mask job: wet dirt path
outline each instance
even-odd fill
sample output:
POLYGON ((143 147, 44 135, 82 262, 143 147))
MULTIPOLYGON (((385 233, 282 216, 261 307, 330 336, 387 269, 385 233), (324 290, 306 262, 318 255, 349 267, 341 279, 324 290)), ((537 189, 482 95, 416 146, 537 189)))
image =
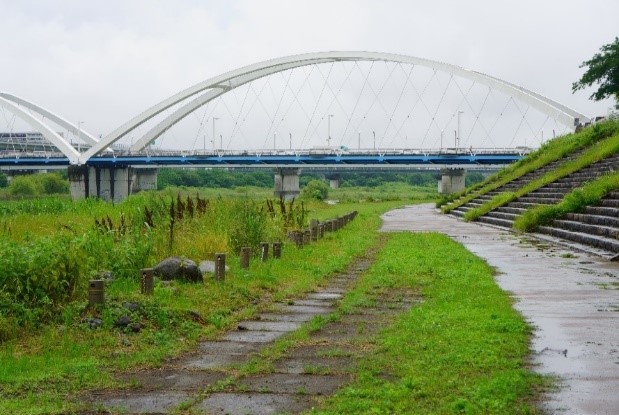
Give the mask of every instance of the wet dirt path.
POLYGON ((298 340, 273 362, 269 370, 262 370, 255 374, 242 374, 238 369, 284 336, 301 328, 303 324, 319 316, 327 319, 337 308, 338 302, 373 261, 374 250, 365 258, 356 261, 344 272, 333 277, 328 284, 300 299, 275 305, 272 311, 262 313, 253 320, 240 322, 236 330, 228 332, 220 340, 201 342, 195 352, 169 362, 161 368, 120 375, 120 380, 127 383, 127 389, 91 392, 90 405, 110 413, 137 414, 167 414, 186 410, 193 414, 251 414, 298 413, 313 407, 351 380, 357 360, 366 352, 369 338, 392 319, 393 315, 411 307, 416 300, 413 294, 388 296, 382 291, 375 306, 356 310, 335 321, 329 321, 306 338, 298 340))
POLYGON ((546 413, 571 415, 594 414, 619 415, 619 264, 537 241, 531 238, 519 237, 506 231, 482 225, 464 222, 437 212, 432 205, 415 205, 383 214, 383 231, 434 231, 446 234, 486 261, 498 271, 497 281, 504 290, 512 293, 516 302, 515 306, 536 329, 532 343, 532 360, 536 371, 546 374, 554 374, 560 376, 560 390, 548 395, 541 405, 546 413))

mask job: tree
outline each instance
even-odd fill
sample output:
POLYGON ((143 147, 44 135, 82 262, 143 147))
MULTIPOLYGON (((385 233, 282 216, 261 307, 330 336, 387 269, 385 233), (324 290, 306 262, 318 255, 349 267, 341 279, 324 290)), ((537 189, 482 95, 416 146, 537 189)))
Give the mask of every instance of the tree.
POLYGON ((586 67, 588 68, 581 78, 578 82, 573 83, 572 88, 573 93, 579 90, 590 86, 595 83, 599 85, 597 91, 592 94, 589 98, 597 101, 614 96, 616 103, 615 108, 619 110, 619 39, 617 36, 612 43, 605 45, 600 48, 600 53, 595 54, 591 59, 583 62, 580 66, 581 68, 586 67))

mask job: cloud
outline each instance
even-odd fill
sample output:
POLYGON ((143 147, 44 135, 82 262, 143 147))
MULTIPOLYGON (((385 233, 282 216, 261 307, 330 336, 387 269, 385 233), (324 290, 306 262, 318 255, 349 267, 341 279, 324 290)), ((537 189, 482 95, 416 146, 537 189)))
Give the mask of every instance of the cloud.
POLYGON ((613 0, 583 1, 497 1, 475 0, 464 2, 439 0, 433 1, 306 0, 286 1, 272 0, 200 1, 196 0, 160 1, 19 1, 0 0, 0 57, 0 90, 8 91, 39 103, 73 120, 83 120, 91 132, 105 134, 151 105, 197 82, 244 65, 284 55, 327 50, 367 50, 400 53, 448 62, 493 75, 526 87, 588 114, 605 113, 610 102, 595 103, 588 101, 588 91, 571 94, 571 85, 582 73, 579 64, 593 55, 601 45, 614 40, 619 4, 613 0))

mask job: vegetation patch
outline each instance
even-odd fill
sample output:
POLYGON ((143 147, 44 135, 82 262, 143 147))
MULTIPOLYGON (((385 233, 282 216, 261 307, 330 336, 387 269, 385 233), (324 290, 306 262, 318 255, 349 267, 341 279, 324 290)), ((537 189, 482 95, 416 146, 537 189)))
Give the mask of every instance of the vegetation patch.
POLYGON ((393 235, 359 285, 344 299, 343 308, 380 300, 376 295, 377 289, 412 290, 422 293, 423 301, 402 314, 375 338, 368 340, 371 352, 360 360, 355 381, 312 412, 324 414, 373 413, 460 413, 525 414, 538 413, 535 405, 540 389, 548 381, 526 368, 531 329, 513 308, 511 298, 495 284, 492 268, 444 235, 403 233, 393 235))

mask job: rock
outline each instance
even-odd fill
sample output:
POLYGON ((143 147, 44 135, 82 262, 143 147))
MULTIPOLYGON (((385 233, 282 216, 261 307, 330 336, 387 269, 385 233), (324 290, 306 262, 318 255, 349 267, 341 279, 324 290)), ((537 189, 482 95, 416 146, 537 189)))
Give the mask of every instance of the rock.
POLYGON ((196 263, 186 258, 173 257, 169 257, 160 262, 158 265, 153 268, 154 274, 163 280, 178 280, 192 282, 202 282, 202 274, 196 263))
POLYGON ((128 325, 128 328, 131 332, 136 333, 140 332, 141 330, 141 324, 139 323, 132 323, 128 325))
POLYGON ((139 305, 138 303, 129 302, 125 302, 124 304, 123 302, 123 307, 128 310, 132 312, 134 312, 138 310, 140 306, 139 305))
POLYGON ((96 329, 102 326, 103 322, 101 319, 97 318, 89 318, 87 321, 88 324, 91 329, 96 329))
POLYGON ((129 316, 123 315, 119 317, 115 324, 115 326, 123 328, 128 326, 131 322, 131 320, 129 316))
MULTIPOLYGON (((200 262, 199 269, 202 273, 209 273, 214 274, 215 272, 215 262, 213 261, 206 260, 200 262)), ((225 269, 227 271, 229 271, 229 268, 226 264, 225 269)))

